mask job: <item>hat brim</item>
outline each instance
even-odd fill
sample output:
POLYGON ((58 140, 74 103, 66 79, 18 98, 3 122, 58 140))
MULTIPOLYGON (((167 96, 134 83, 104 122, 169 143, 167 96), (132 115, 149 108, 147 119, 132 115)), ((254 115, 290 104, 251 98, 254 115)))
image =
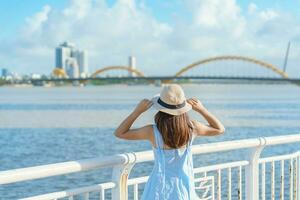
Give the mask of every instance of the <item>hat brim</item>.
POLYGON ((164 112, 171 115, 180 115, 189 111, 193 108, 192 107, 186 100, 186 103, 184 107, 177 109, 172 109, 166 108, 161 105, 158 103, 158 99, 160 98, 159 94, 157 95, 155 95, 151 100, 153 103, 153 107, 158 110, 162 112, 164 112))

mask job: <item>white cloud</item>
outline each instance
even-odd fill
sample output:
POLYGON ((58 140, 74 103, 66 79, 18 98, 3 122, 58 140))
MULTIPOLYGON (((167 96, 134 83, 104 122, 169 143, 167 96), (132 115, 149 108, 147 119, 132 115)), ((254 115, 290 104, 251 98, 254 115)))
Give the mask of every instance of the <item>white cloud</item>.
POLYGON ((204 0, 194 0, 196 1, 191 1, 191 7, 193 8, 193 12, 195 23, 198 25, 202 25, 210 27, 219 27, 224 25, 225 24, 230 24, 234 22, 238 21, 241 16, 240 9, 237 5, 234 0, 228 0, 224 1, 216 0, 212 0, 208 1, 204 0), (222 23, 219 22, 224 22, 222 23))
MULTIPOLYGON (((77 47, 89 51, 89 60, 91 71, 108 65, 127 64, 127 56, 133 54, 137 56, 139 68, 147 74, 172 74, 185 65, 209 56, 224 54, 240 54, 265 59, 275 64, 279 64, 288 40, 300 40, 299 22, 290 15, 279 12, 271 8, 263 9, 257 7, 254 3, 250 3, 246 11, 242 10, 235 0, 194 0, 185 2, 187 13, 191 13, 190 17, 175 18, 172 24, 161 22, 155 18, 144 3, 137 4, 135 0, 118 0, 111 8, 102 0, 72 0, 67 7, 62 10, 57 10, 46 5, 41 11, 28 18, 15 39, 4 39, 0 48, 0 64, 4 66, 14 66, 14 69, 23 72, 27 70, 39 72, 50 72, 54 65, 54 48, 60 43, 66 40, 76 43, 77 47)), ((300 53, 292 53, 293 59, 297 59, 300 53)), ((293 46, 299 49, 299 42, 293 46)))
POLYGON ((202 28, 202 29, 206 29, 213 30, 217 32, 221 31, 230 32, 231 35, 238 37, 244 32, 246 24, 244 17, 241 12, 240 7, 236 4, 235 0, 228 0, 224 1, 216 0, 212 0, 208 1, 204 0, 195 0, 190 2, 190 6, 193 14, 194 26, 198 26, 202 28))
POLYGON ((280 16, 279 15, 276 11, 275 11, 271 9, 266 9, 268 10, 265 10, 261 12, 260 11, 260 16, 263 21, 268 21, 273 19, 280 16))
POLYGON ((72 0, 70 6, 63 10, 63 14, 66 16, 73 17, 76 19, 81 19, 88 15, 89 11, 90 11, 92 6, 92 2, 88 0, 72 0))
POLYGON ((44 22, 46 22, 48 20, 48 16, 51 10, 51 7, 49 5, 45 5, 40 12, 37 13, 33 16, 29 18, 26 18, 26 27, 24 27, 23 32, 25 34, 32 34, 40 30, 40 28, 44 22))
POLYGON ((254 14, 257 10, 257 5, 254 3, 250 3, 248 6, 248 13, 250 14, 254 14))

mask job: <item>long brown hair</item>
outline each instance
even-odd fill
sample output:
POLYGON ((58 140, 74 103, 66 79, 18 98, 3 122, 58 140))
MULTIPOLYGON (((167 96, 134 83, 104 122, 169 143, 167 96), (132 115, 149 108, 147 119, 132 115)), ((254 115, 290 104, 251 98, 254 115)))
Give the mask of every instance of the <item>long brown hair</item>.
POLYGON ((184 113, 180 115, 171 115, 160 111, 158 112, 157 112, 154 119, 158 129, 160 132, 162 136, 164 142, 168 147, 173 148, 179 148, 187 144, 190 139, 192 130, 193 130, 193 126, 189 119, 188 113, 184 113))

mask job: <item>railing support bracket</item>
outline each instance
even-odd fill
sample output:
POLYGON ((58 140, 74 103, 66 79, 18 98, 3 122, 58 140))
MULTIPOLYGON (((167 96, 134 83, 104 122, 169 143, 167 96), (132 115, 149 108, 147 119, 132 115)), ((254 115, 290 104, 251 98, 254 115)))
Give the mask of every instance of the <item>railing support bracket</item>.
POLYGON ((258 147, 249 149, 249 164, 250 165, 246 166, 245 176, 246 190, 246 200, 258 200, 259 198, 259 161, 260 155, 266 144, 266 142, 265 138, 259 138, 260 142, 260 144, 258 147))
POLYGON ((112 200, 127 200, 128 198, 128 187, 127 183, 129 175, 131 170, 135 164, 136 158, 134 153, 126 153, 128 154, 124 154, 124 157, 127 161, 127 163, 123 165, 118 165, 113 168, 112 177, 112 181, 116 183, 116 187, 112 189, 112 200))

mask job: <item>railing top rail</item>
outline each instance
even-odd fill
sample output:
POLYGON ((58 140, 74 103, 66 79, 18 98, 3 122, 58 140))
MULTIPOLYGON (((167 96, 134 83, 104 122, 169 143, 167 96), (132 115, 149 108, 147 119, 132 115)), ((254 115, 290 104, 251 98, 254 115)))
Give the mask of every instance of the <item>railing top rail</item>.
POLYGON ((99 191, 107 189, 113 188, 117 185, 115 183, 111 182, 106 182, 108 183, 104 183, 95 185, 88 186, 72 189, 67 190, 58 192, 54 192, 40 195, 33 196, 31 197, 23 198, 20 200, 43 200, 56 199, 68 197, 90 192, 99 191))
MULTIPOLYGON (((0 185, 5 184, 48 177, 59 175, 102 168, 115 166, 118 165, 125 165, 131 163, 138 163, 145 162, 153 160, 153 153, 150 149, 150 151, 135 152, 115 155, 106 157, 101 157, 90 159, 86 159, 82 160, 65 162, 46 165, 9 170, 0 172, 0 185)), ((251 139, 247 139, 212 143, 195 145, 191 148, 194 155, 209 153, 213 153, 217 152, 226 151, 264 146, 283 144, 291 143, 300 142, 300 134, 292 134, 294 135, 289 135, 269 137, 263 137, 251 139)))

